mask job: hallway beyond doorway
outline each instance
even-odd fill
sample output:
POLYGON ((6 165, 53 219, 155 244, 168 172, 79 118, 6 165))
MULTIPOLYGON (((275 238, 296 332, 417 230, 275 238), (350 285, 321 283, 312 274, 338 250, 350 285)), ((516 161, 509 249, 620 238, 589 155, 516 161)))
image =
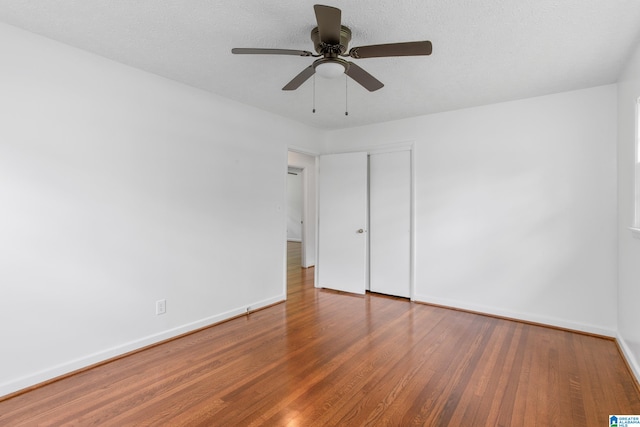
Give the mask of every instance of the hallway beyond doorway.
POLYGON ((305 288, 314 288, 314 267, 306 268, 301 268, 301 260, 302 244, 299 242, 295 242, 287 241, 287 294, 289 295, 300 291, 305 288))

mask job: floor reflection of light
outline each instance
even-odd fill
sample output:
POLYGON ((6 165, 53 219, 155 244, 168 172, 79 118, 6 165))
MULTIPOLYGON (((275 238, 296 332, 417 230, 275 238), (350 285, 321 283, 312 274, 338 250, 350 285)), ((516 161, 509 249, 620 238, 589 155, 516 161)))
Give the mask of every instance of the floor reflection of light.
POLYGON ((288 421, 286 425, 288 427, 297 427, 301 426, 298 419, 299 413, 299 412, 294 410, 290 410, 287 414, 286 419, 287 417, 288 421))

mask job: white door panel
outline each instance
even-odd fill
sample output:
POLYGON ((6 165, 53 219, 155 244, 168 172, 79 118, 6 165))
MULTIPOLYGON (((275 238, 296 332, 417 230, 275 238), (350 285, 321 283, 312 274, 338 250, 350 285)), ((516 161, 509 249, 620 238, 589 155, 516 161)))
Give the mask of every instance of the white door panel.
POLYGON ((367 281, 367 213, 368 209, 367 190, 368 177, 367 168, 367 153, 346 153, 320 156, 319 185, 319 238, 317 286, 364 295, 367 281))
POLYGON ((404 297, 410 297, 410 253, 411 219, 411 171, 410 150, 369 155, 369 176, 370 208, 369 212, 370 266, 370 291, 404 297))

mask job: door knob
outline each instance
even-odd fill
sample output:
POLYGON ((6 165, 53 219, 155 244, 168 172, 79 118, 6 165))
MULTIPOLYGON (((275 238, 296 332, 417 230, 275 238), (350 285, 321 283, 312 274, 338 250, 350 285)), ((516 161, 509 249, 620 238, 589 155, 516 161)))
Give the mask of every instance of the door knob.
POLYGON ((357 233, 361 234, 364 233, 364 229, 359 229, 358 228, 357 233))

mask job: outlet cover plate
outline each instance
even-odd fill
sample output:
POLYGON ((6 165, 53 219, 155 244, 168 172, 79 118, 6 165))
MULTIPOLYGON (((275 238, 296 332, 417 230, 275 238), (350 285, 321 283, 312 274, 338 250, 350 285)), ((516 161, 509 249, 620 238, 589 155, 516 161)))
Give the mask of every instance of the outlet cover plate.
POLYGON ((156 302, 156 315, 166 314, 166 299, 162 299, 157 301, 156 302))

